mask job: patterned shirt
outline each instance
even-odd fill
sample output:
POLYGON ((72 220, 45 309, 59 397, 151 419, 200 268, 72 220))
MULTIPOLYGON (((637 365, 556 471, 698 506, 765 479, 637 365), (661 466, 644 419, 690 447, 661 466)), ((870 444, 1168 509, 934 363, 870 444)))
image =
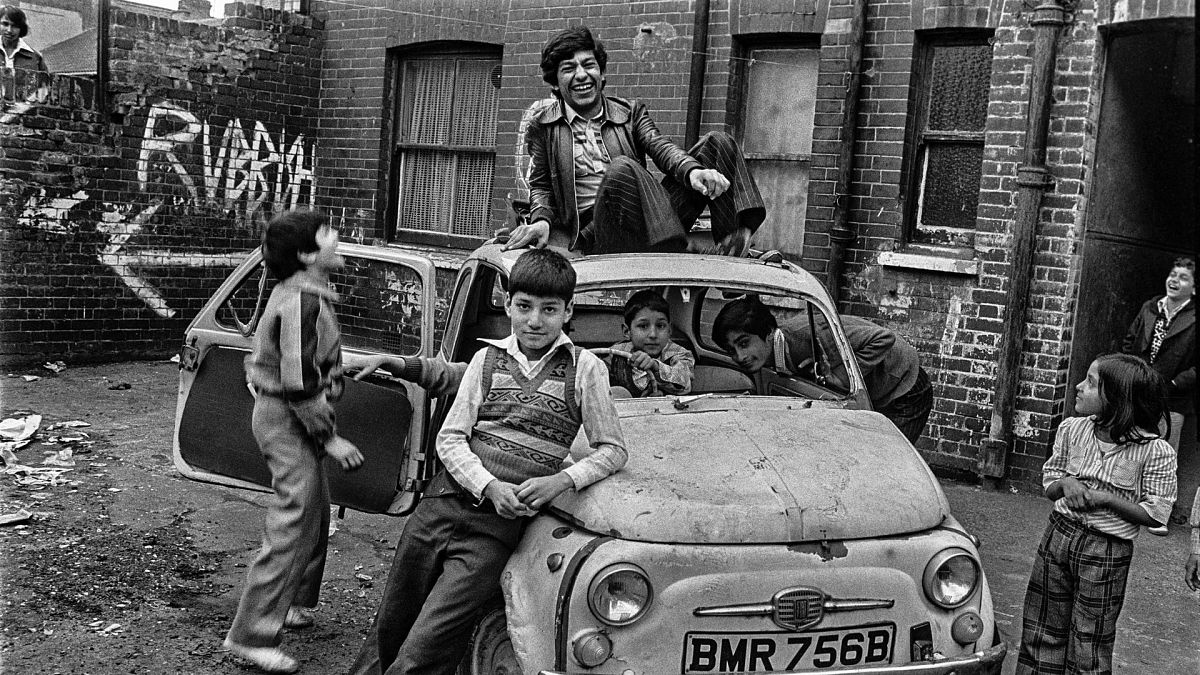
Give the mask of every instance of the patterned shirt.
POLYGON ((581 212, 594 206, 599 186, 606 172, 611 159, 602 139, 601 129, 605 119, 603 107, 597 115, 590 119, 584 118, 568 105, 564 105, 565 113, 574 138, 573 149, 577 209, 581 212))
MULTIPOLYGON (((686 394, 691 391, 693 370, 695 365, 695 358, 689 350, 675 342, 667 342, 659 358, 655 359, 652 371, 645 371, 634 367, 624 358, 614 354, 604 358, 610 369, 610 383, 616 386, 626 386, 632 384, 631 394, 637 397, 686 394), (623 381, 626 376, 629 380, 628 384, 623 381)), ((611 349, 630 353, 634 351, 633 342, 625 341, 612 345, 611 349)))
MULTIPOLYGON (((615 472, 627 462, 627 454, 618 418, 609 393, 607 368, 599 358, 585 350, 579 353, 575 381, 575 395, 582 412, 583 429, 589 442, 589 448, 577 457, 575 448, 562 469, 572 480, 576 489, 581 489, 615 472)), ((483 396, 481 383, 487 351, 486 346, 475 354, 463 375, 458 394, 437 437, 436 446, 438 455, 453 480, 477 499, 482 499, 484 488, 495 478, 472 451, 469 443, 483 396)), ((525 377, 534 378, 550 360, 551 355, 561 348, 571 349, 574 345, 565 334, 561 334, 546 355, 532 365, 521 352, 515 337, 511 335, 501 340, 483 340, 503 350, 515 360, 525 377)))
MULTIPOLYGON (((1069 418, 1063 421, 1056 434, 1053 451, 1043 467, 1043 488, 1067 476, 1073 476, 1089 489, 1107 492, 1137 504, 1159 523, 1166 523, 1177 495, 1175 452, 1165 440, 1159 438, 1140 443, 1112 444, 1097 439, 1094 416, 1069 418)), ((1065 497, 1055 501, 1054 510, 1101 532, 1124 539, 1133 540, 1138 536, 1139 525, 1127 521, 1111 510, 1102 508, 1088 511, 1076 511, 1067 506, 1065 497)))
POLYGON ((1157 302, 1159 316, 1155 322, 1150 349, 1150 363, 1155 363, 1159 350, 1172 322, 1182 309, 1190 303, 1189 298, 1172 310, 1168 306, 1166 295, 1157 302))

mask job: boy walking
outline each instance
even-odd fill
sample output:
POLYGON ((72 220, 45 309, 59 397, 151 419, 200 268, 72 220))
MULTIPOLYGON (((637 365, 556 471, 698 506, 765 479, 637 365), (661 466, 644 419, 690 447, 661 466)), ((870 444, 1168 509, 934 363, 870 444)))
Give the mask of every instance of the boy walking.
MULTIPOLYGON (((609 393, 607 368, 597 357, 575 346, 561 329, 571 316, 576 272, 558 252, 543 249, 524 252, 511 269, 506 306, 513 334, 476 352, 463 375, 458 394, 437 437, 436 449, 445 469, 435 476, 404 528, 372 632, 377 638, 379 667, 390 675, 409 673, 454 673, 466 650, 471 629, 483 610, 498 597, 500 575, 521 535, 527 519, 567 489, 581 489, 619 470, 627 458, 619 424, 609 393), (582 425, 591 444, 587 454, 564 466, 572 443, 582 425)), ((366 666, 377 655, 360 652, 354 671, 374 671, 366 666)), ((362 650, 373 648, 369 639, 362 650)))
POLYGON ((278 280, 265 307, 253 351, 244 361, 247 380, 255 396, 252 430, 270 469, 275 498, 268 507, 262 549, 250 567, 238 610, 223 645, 234 654, 269 672, 296 672, 299 664, 279 648, 281 629, 312 626, 312 610, 317 604, 326 555, 330 507, 327 482, 321 461, 327 453, 348 471, 362 465, 362 455, 354 445, 337 436, 332 403, 342 391, 340 332, 332 304, 337 295, 328 287, 329 274, 344 264, 337 252, 338 235, 318 213, 291 210, 272 219, 263 235, 263 258, 270 271, 278 280))

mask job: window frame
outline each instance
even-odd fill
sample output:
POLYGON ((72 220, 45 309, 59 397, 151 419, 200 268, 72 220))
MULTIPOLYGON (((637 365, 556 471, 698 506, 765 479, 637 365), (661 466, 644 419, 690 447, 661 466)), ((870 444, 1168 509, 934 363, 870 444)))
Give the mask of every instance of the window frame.
MULTIPOLYGON (((495 185, 498 150, 493 129, 492 145, 487 146, 416 143, 401 140, 405 128, 404 121, 410 116, 415 97, 405 97, 404 81, 405 65, 414 61, 452 61, 455 65, 462 60, 495 61, 495 67, 503 67, 503 51, 500 46, 484 43, 464 42, 420 44, 388 51, 387 58, 383 119, 384 128, 381 156, 387 198, 381 230, 388 243, 425 245, 470 250, 482 244, 489 237, 455 234, 448 232, 401 228, 399 220, 404 179, 404 153, 413 150, 433 150, 452 153, 457 157, 466 154, 487 155, 491 157, 492 187, 489 191, 487 212, 483 215, 485 224, 491 222, 491 193, 495 185)), ((458 195, 452 184, 450 188, 451 213, 458 195)), ((453 97, 450 104, 452 112, 456 101, 453 97)))
MULTIPOLYGON (((804 33, 791 33, 783 35, 738 35, 731 59, 729 95, 726 111, 735 137, 743 151, 743 157, 752 170, 755 163, 776 162, 797 166, 807 174, 810 185, 806 198, 811 195, 811 184, 816 154, 811 147, 806 154, 782 152, 748 152, 746 142, 747 126, 750 116, 746 108, 752 104, 749 93, 753 55, 757 52, 772 50, 811 51, 816 55, 817 83, 814 93, 814 101, 819 100, 821 86, 820 80, 823 57, 820 34, 804 33)), ((791 252, 789 257, 801 257, 804 248, 803 235, 796 237, 800 248, 791 252)), ((800 225, 801 233, 807 232, 808 219, 805 207, 800 225)), ((810 132, 814 134, 818 127, 814 119, 810 132)))
MULTIPOLYGON (((976 226, 961 228, 970 241, 959 244, 939 242, 921 234, 924 227, 920 221, 925 187, 922 149, 928 140, 935 143, 986 146, 986 109, 985 114, 985 128, 977 131, 928 130, 934 52, 940 47, 993 45, 994 30, 987 28, 964 27, 959 28, 918 31, 915 36, 908 120, 905 133, 901 186, 903 201, 903 244, 908 245, 973 249, 976 226)), ((975 186, 977 194, 982 183, 982 159, 980 169, 980 185, 975 186)), ((984 86, 990 90, 990 79, 994 65, 984 86)))

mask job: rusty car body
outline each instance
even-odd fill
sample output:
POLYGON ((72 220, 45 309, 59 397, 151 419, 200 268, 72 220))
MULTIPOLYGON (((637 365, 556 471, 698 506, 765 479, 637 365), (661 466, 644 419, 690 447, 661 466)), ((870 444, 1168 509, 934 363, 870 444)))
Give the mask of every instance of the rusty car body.
MULTIPOLYGON (((634 254, 572 258, 579 279, 569 335, 583 347, 606 347, 621 339, 621 309, 628 294, 646 287, 658 288, 670 304, 674 338, 697 355, 692 394, 615 401, 630 455, 625 469, 583 491, 565 493, 530 523, 502 578, 505 605, 482 619, 460 672, 625 675, 836 672, 843 673, 998 673, 1006 648, 997 638, 991 596, 979 559, 978 542, 955 520, 937 480, 913 447, 887 419, 873 411, 833 303, 817 280, 791 263, 697 255, 634 254), (805 376, 744 375, 712 340, 711 322, 724 302, 753 293, 773 308, 781 323, 798 322, 813 327, 815 357, 805 376)), ((436 305, 432 262, 388 247, 342 246, 350 264, 336 278, 346 351, 432 356, 435 315, 446 314, 439 352, 448 361, 467 361, 484 339, 510 332, 503 306, 505 279, 519 253, 488 243, 462 262, 449 307, 436 305)), ((189 328, 182 364, 175 449, 176 466, 189 477, 243 488, 268 484, 248 430, 250 398, 228 388, 247 348, 260 269, 253 255, 226 282, 189 328)), ((360 510, 403 515, 438 468, 431 442, 450 401, 435 401, 406 381, 373 378, 350 383, 338 408, 340 426, 377 470, 341 475, 333 488, 333 501, 360 510)))

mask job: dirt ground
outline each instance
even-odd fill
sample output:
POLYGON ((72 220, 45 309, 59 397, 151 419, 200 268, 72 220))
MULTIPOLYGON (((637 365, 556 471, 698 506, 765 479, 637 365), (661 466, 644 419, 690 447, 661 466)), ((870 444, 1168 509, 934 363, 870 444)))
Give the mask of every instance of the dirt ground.
MULTIPOLYGON (((0 671, 6 674, 255 673, 220 647, 236 606, 246 568, 258 548, 266 495, 188 481, 174 469, 171 453, 177 378, 177 366, 166 362, 135 362, 69 368, 57 375, 41 368, 0 375, 0 420, 35 413, 43 415, 38 441, 16 451, 16 460, 33 468, 68 445, 48 441, 87 433, 91 445, 75 443, 71 466, 56 485, 21 485, 19 474, 0 473, 0 517, 25 509, 32 515, 27 522, 0 526, 0 671), (85 421, 91 426, 48 429, 52 424, 85 421), (41 376, 28 383, 21 374, 41 376)), ((304 673, 343 673, 355 655, 373 614, 402 524, 401 519, 352 513, 335 522, 316 628, 286 635, 283 646, 303 663, 304 673)), ((1182 565, 1187 545, 1187 529, 1175 526, 1167 538, 1144 536, 1138 540, 1126 606, 1119 624, 1114 667, 1119 674, 1200 673, 1200 595, 1182 587, 1182 565)), ((1034 494, 989 491, 958 483, 943 482, 957 519, 984 541, 981 553, 991 586, 1002 637, 1015 649, 1024 587, 1050 504, 1034 494)), ((1004 672, 1011 673, 1015 657, 1009 657, 1004 672)))
MULTIPOLYGON (((56 376, 43 368, 20 371, 41 376, 36 382, 0 375, 0 407, 5 418, 40 412, 43 429, 56 422, 85 421, 92 426, 51 430, 38 436, 88 434, 93 445, 74 447, 74 465, 56 486, 20 486, 13 475, 0 476, 0 515, 24 508, 33 515, 28 523, 0 527, 3 580, 0 662, 4 673, 209 673, 256 672, 220 649, 249 563, 258 546, 265 496, 183 480, 171 465, 172 421, 178 368, 173 363, 134 363, 69 369, 56 376)), ((284 642, 310 673, 342 673, 357 650, 374 610, 401 521, 392 518, 351 513, 331 539, 318 626, 284 642)), ((39 467, 47 453, 65 446, 37 442, 15 451, 22 463, 39 467)))

